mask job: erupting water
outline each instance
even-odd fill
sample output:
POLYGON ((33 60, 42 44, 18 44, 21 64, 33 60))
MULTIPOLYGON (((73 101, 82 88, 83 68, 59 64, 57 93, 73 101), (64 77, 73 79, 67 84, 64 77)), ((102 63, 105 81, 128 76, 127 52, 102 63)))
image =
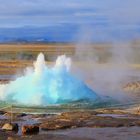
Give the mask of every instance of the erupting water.
POLYGON ((37 61, 34 64, 34 69, 29 67, 24 76, 18 78, 14 81, 12 81, 8 84, 2 85, 0 85, 0 100, 2 101, 6 101, 12 103, 16 103, 26 105, 45 105, 59 104, 66 103, 83 99, 86 99, 94 101, 98 99, 98 95, 89 88, 81 81, 75 77, 70 73, 71 61, 71 59, 66 57, 65 55, 59 56, 56 61, 56 64, 51 68, 47 67, 45 63, 44 56, 41 52, 37 57, 37 61))

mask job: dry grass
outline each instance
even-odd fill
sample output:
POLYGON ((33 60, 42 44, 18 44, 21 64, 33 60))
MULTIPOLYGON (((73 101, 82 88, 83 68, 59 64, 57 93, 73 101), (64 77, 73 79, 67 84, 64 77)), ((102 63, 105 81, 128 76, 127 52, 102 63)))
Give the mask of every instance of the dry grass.
MULTIPOLYGON (((17 72, 19 70, 23 69, 28 66, 31 66, 35 60, 38 53, 42 52, 47 56, 46 60, 47 60, 49 64, 56 59, 56 56, 60 55, 65 54, 69 56, 74 56, 76 49, 76 45, 72 44, 0 44, 0 74, 13 74, 17 72), (20 56, 20 60, 19 58, 20 56)), ((108 58, 108 53, 105 52, 108 52, 110 50, 111 44, 94 44, 89 48, 91 49, 83 50, 92 53, 95 55, 98 55, 100 58, 100 62, 98 63, 94 63, 92 62, 86 63, 82 61, 80 62, 78 61, 77 63, 75 60, 75 64, 80 68, 84 67, 85 68, 90 68, 89 64, 91 63, 93 67, 93 65, 100 68, 118 67, 118 65, 104 62, 104 60, 108 58)), ((140 64, 136 63, 137 64, 129 64, 128 67, 130 67, 140 69, 140 64)), ((119 65, 119 67, 123 67, 123 65, 119 65)), ((81 53, 80 51, 77 53, 81 53)), ((84 55, 83 58, 84 60, 84 55)))

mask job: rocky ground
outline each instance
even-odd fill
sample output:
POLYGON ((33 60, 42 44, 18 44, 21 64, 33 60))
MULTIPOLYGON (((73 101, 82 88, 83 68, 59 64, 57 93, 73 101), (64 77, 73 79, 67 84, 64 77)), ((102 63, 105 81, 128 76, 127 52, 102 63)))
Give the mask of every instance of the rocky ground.
MULTIPOLYGON (((42 114, 33 114, 17 113, 11 114, 7 112, 1 111, 0 120, 0 140, 28 140, 32 139, 37 140, 47 140, 45 139, 54 140, 66 139, 69 140, 91 140, 104 138, 104 140, 113 139, 125 140, 125 139, 129 140, 130 139, 139 139, 140 137, 140 117, 139 112, 132 113, 131 111, 118 109, 99 109, 101 110, 96 110, 78 111, 66 112, 54 115, 42 114), (5 124, 18 124, 18 129, 12 131, 8 131, 3 129, 5 124), (34 130, 33 127, 37 127, 34 130)), ((7 126, 10 127, 12 126, 7 126)), ((4 128, 7 129, 9 128, 4 128)))

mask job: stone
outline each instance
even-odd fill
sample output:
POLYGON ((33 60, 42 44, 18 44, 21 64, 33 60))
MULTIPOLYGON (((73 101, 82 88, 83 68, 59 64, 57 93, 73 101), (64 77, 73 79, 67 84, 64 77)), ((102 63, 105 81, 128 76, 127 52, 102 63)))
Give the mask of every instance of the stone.
POLYGON ((24 117, 28 115, 25 113, 19 113, 21 114, 17 114, 16 117, 24 117))
POLYGON ((18 124, 16 123, 6 123, 2 126, 2 130, 13 131, 17 131, 18 129, 18 124))
POLYGON ((40 125, 41 129, 44 130, 51 130, 64 129, 71 128, 77 125, 77 123, 73 121, 69 120, 53 120, 55 121, 50 121, 49 123, 49 121, 40 125))
POLYGON ((22 128, 22 134, 32 134, 39 133, 39 126, 35 125, 26 125, 22 126, 21 130, 22 128))
POLYGON ((40 128, 43 130, 52 130, 65 129, 69 128, 86 127, 101 127, 99 128, 106 127, 127 127, 136 126, 140 125, 140 123, 136 117, 136 119, 132 119, 128 117, 129 118, 117 118, 109 116, 99 116, 95 114, 99 114, 96 112, 88 111, 82 112, 84 111, 78 111, 76 112, 69 112, 61 113, 60 115, 56 116, 46 119, 40 124, 40 128))
POLYGON ((4 111, 0 111, 0 115, 3 115, 5 112, 4 111))
POLYGON ((3 115, 7 117, 11 117, 12 115, 13 119, 14 119, 26 116, 28 115, 24 113, 12 113, 11 115, 11 112, 7 112, 3 115))

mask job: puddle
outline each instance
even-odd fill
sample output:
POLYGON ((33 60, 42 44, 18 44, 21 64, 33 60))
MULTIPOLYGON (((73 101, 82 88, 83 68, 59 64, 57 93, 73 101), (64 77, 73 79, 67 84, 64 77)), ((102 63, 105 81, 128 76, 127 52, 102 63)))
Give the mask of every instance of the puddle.
POLYGON ((95 116, 105 117, 109 117, 118 118, 122 118, 131 119, 135 119, 140 120, 140 117, 139 116, 135 116, 126 114, 98 114, 95 116))
POLYGON ((9 119, 9 117, 4 115, 0 115, 0 120, 5 120, 9 119))
POLYGON ((108 117, 119 118, 128 118, 129 116, 128 115, 120 114, 97 114, 96 116, 104 117, 108 117))

